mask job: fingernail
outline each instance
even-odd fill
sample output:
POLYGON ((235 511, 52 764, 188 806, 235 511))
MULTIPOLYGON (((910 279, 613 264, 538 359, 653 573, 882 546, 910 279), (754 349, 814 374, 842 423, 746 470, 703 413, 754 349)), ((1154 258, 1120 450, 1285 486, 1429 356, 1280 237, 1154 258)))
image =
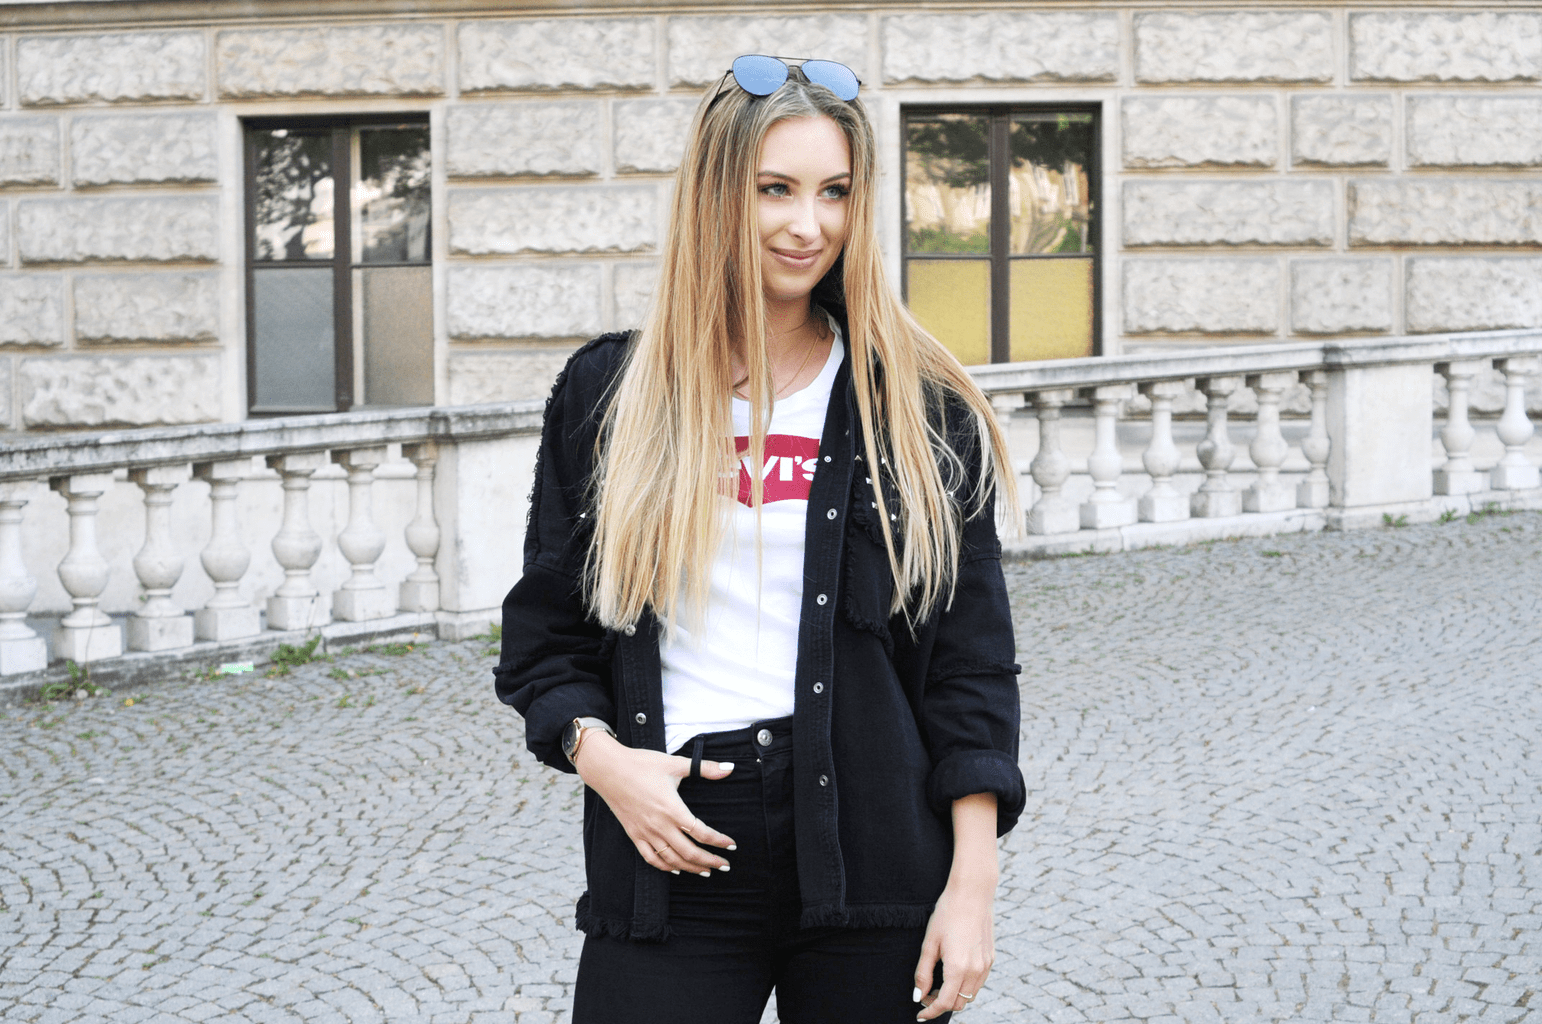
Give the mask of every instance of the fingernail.
POLYGON ((674 875, 679 875, 681 872, 677 869, 672 869, 671 872, 674 875))
POLYGON ((733 762, 719 762, 720 769, 726 772, 730 772, 734 769, 735 765, 733 762))
POLYGON ((736 844, 731 844, 726 847, 728 851, 732 852, 737 850, 736 844))
POLYGON ((730 870, 730 865, 725 864, 718 867, 718 871, 727 872, 730 870))
POLYGON ((703 877, 711 877, 711 873, 710 870, 705 870, 699 873, 703 877))
POLYGON ((912 1002, 918 1003, 921 1001, 922 993, 918 986, 913 989, 912 1002))

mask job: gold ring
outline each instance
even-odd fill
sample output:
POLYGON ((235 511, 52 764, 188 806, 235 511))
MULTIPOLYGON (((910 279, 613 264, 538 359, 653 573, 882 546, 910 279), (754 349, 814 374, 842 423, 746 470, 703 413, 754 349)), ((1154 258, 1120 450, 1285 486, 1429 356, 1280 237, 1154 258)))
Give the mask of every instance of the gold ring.
POLYGON ((655 853, 660 854, 669 849, 667 845, 666 847, 655 848, 655 853))
POLYGON ((975 998, 977 994, 968 994, 960 993, 961 998, 967 1001, 971 1001, 975 998))
POLYGON ((681 830, 684 834, 690 835, 692 834, 692 830, 690 826, 680 826, 681 830))

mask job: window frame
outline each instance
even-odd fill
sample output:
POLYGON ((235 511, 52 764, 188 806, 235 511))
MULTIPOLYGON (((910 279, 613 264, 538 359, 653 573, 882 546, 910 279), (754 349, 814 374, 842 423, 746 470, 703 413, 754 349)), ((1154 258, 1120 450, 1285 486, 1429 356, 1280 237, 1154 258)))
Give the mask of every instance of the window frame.
MULTIPOLYGON (((1104 355, 1103 322, 1103 213, 1106 208, 1103 193, 1103 103, 1098 101, 1074 102, 948 103, 906 103, 899 108, 900 260, 902 293, 908 303, 910 260, 908 224, 908 127, 912 118, 919 119, 945 114, 961 114, 988 117, 988 156, 991 199, 989 270, 990 290, 990 364, 1010 362, 1010 277, 1014 259, 1090 259, 1092 264, 1091 352, 1095 356, 1104 355), (1087 163, 1088 188, 1092 202, 1084 253, 1020 255, 1010 254, 1009 127, 1013 115, 1046 114, 1090 115, 1092 144, 1087 163)), ((926 254, 927 259, 981 260, 979 254, 926 254)))
MULTIPOLYGON (((243 259, 246 391, 246 414, 249 419, 318 413, 313 410, 257 409, 257 375, 255 279, 256 265, 256 191, 257 132, 285 129, 311 133, 329 132, 331 138, 332 170, 334 197, 332 272, 334 351, 334 412, 349 412, 356 403, 354 384, 356 339, 353 278, 351 197, 349 185, 353 177, 351 133, 361 127, 409 124, 420 125, 432 131, 430 115, 422 110, 336 115, 258 116, 240 118, 243 161, 243 259)), ((371 266, 434 266, 431 252, 427 263, 379 263, 371 266)))

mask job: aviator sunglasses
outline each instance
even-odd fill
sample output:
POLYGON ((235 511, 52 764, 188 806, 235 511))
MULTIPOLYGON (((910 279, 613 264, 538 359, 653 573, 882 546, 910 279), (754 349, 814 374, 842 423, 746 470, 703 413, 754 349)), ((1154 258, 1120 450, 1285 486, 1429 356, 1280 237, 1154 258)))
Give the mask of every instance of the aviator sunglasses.
MULTIPOLYGON (((787 81, 790 71, 787 59, 759 54, 748 54, 737 57, 733 62, 729 73, 743 90, 757 97, 768 96, 775 92, 787 81)), ((860 83, 852 70, 844 65, 828 60, 812 59, 800 61, 791 58, 810 82, 827 88, 843 101, 850 102, 857 97, 860 83)))

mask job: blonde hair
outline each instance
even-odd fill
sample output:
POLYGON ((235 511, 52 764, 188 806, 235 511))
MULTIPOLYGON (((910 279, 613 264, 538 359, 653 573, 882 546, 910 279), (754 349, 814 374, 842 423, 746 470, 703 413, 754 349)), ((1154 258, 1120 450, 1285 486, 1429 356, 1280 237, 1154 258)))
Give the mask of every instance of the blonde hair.
MULTIPOLYGON (((873 495, 895 585, 892 613, 904 611, 913 623, 952 599, 964 518, 983 512, 995 492, 1009 523, 1019 520, 1017 494, 1006 442, 985 396, 953 355, 919 325, 886 282, 875 231, 877 171, 873 129, 858 101, 843 102, 826 88, 808 83, 795 67, 785 86, 759 99, 732 84, 702 98, 676 179, 671 220, 652 308, 628 355, 600 432, 592 498, 595 526, 584 577, 588 601, 600 623, 615 630, 636 623, 647 607, 665 624, 699 622, 706 605, 712 564, 727 525, 726 501, 738 485, 731 410, 733 347, 742 344, 751 399, 750 465, 760 465, 774 389, 766 354, 756 183, 762 141, 773 124, 788 118, 829 117, 849 143, 852 169, 845 249, 815 293, 844 301, 849 328, 846 343, 856 395, 861 447, 870 467, 887 467, 900 507, 892 510, 873 471, 873 495), (978 479, 964 482, 961 461, 943 436, 945 400, 960 399, 975 421, 980 467, 978 479)), ((751 473, 751 504, 758 509, 763 498, 760 474, 751 473)))

